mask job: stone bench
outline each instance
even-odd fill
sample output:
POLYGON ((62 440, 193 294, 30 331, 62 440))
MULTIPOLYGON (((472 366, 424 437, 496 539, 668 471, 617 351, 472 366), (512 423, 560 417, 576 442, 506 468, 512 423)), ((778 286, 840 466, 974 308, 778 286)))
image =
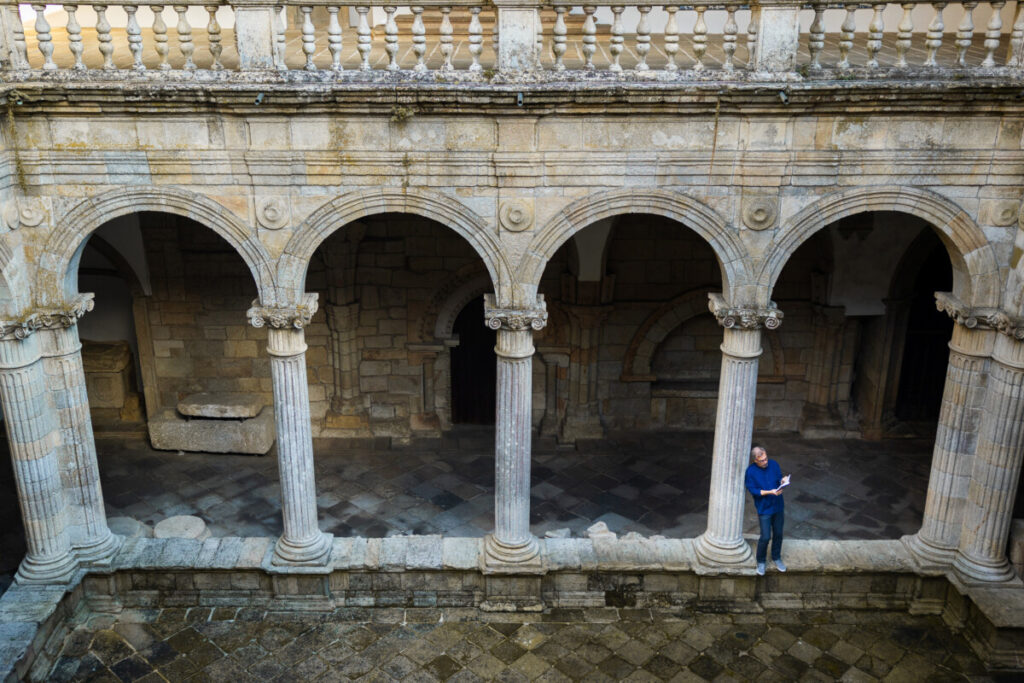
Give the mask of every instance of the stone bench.
POLYGON ((273 445, 275 437, 274 412, 272 408, 264 407, 260 398, 246 394, 205 392, 186 396, 180 400, 175 410, 165 410, 149 420, 150 441, 155 449, 197 452, 247 454, 265 455, 273 445))

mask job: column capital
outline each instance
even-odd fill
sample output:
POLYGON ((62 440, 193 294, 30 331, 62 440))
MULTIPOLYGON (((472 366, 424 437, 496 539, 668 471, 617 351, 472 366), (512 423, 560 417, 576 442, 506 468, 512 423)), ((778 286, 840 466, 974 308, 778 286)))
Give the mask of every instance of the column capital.
POLYGON ((764 308, 742 308, 730 306, 721 294, 712 292, 709 296, 709 309, 723 328, 758 329, 765 328, 771 330, 779 327, 784 316, 774 302, 770 302, 769 306, 764 308))
POLYGON ((30 311, 17 320, 0 321, 0 340, 24 339, 38 330, 47 329, 69 328, 77 324, 78 320, 94 308, 94 293, 83 293, 77 295, 69 302, 62 306, 37 309, 30 311))
POLYGON ((287 307, 276 307, 262 306, 258 300, 253 300, 251 308, 247 312, 247 317, 251 325, 256 328, 268 327, 274 329, 293 329, 300 330, 307 326, 318 309, 318 293, 305 293, 299 305, 287 307))
POLYGON ((991 329, 1019 341, 1024 341, 1024 320, 1012 316, 997 308, 969 307, 961 301, 950 292, 935 292, 937 310, 948 314, 958 325, 962 325, 970 329, 991 329))
POLYGON ((523 331, 531 329, 537 331, 541 330, 546 326, 548 318, 546 303, 542 294, 538 294, 536 303, 533 307, 519 309, 507 308, 498 308, 493 294, 485 294, 485 310, 484 314, 486 326, 493 330, 523 331))

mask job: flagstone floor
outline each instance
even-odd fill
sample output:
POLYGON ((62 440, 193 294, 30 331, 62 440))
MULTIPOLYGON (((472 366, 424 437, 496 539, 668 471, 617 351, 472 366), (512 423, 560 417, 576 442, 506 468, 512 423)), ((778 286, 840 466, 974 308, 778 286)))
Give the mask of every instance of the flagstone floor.
POLYGON ((804 612, 782 611, 729 615, 633 609, 551 610, 539 615, 489 614, 474 610, 342 608, 332 613, 278 613, 246 608, 220 607, 152 610, 126 610, 117 617, 106 615, 85 616, 64 642, 64 648, 47 679, 53 683, 72 681, 229 681, 236 683, 279 681, 750 681, 986 681, 984 668, 961 637, 951 634, 938 618, 887 612, 804 612))

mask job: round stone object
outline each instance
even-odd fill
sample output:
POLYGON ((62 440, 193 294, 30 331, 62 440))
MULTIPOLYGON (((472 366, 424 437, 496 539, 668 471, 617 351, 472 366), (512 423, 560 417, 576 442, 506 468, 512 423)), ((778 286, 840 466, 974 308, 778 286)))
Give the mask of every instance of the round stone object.
POLYGON ((154 529, 154 538, 182 538, 201 541, 211 537, 204 521, 197 516, 181 515, 171 517, 158 522, 154 529))
POLYGON ((181 416, 228 419, 246 419, 258 416, 263 408, 263 403, 259 397, 247 394, 220 392, 203 392, 189 395, 180 400, 176 407, 181 416))
POLYGON ((144 538, 153 537, 153 529, 142 522, 128 517, 112 517, 107 520, 108 527, 112 533, 129 538, 144 538))

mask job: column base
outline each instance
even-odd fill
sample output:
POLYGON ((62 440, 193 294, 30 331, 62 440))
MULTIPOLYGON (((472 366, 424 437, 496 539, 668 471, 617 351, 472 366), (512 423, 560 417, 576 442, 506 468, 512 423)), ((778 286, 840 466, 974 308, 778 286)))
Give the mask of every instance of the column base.
POLYGON ((530 574, 543 573, 538 539, 531 535, 526 542, 515 545, 510 545, 497 540, 494 534, 489 534, 484 541, 483 566, 482 571, 486 574, 530 574))
POLYGON ((956 555, 956 549, 938 546, 922 538, 919 533, 902 537, 901 541, 922 568, 936 570, 946 569, 953 565, 956 555))
POLYGON ((709 566, 725 566, 734 567, 749 563, 753 560, 753 555, 747 542, 741 538, 731 541, 712 539, 706 531, 694 543, 694 548, 698 561, 702 564, 709 566))
POLYGON ((19 584, 65 584, 70 582, 78 569, 78 562, 72 553, 69 552, 55 559, 41 561, 27 556, 20 564, 15 576, 15 581, 19 584))
POLYGON ((953 568, 957 576, 966 583, 996 583, 1009 581, 1014 578, 1015 572, 1005 557, 998 560, 981 560, 958 553, 953 563, 953 568))
POLYGON ((114 534, 107 529, 105 534, 80 545, 73 545, 73 550, 79 562, 91 566, 100 566, 109 565, 113 557, 120 548, 123 542, 123 537, 114 534))
POLYGON ((275 566, 292 566, 323 567, 329 564, 332 547, 333 535, 324 533, 320 533, 311 539, 300 544, 293 543, 283 536, 278 539, 270 563, 275 566))

